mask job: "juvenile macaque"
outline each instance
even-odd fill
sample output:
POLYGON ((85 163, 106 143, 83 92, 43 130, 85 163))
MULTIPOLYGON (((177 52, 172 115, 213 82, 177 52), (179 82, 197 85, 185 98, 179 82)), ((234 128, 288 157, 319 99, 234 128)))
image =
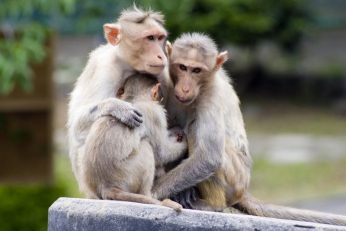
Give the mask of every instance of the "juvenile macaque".
POLYGON ((102 45, 91 53, 85 69, 79 77, 71 94, 71 98, 69 103, 68 118, 69 155, 72 165, 72 169, 79 184, 81 177, 81 163, 83 162, 85 143, 91 127, 96 120, 103 116, 110 116, 120 121, 131 128, 140 126, 143 120, 141 112, 130 103, 116 98, 117 91, 122 88, 127 78, 131 75, 139 72, 151 74, 155 76, 159 74, 164 70, 167 60, 163 51, 163 46, 167 33, 163 26, 163 15, 155 12, 144 12, 138 9, 134 5, 133 9, 123 11, 117 22, 104 25, 105 36, 108 42, 106 45, 102 45))
POLYGON ((250 172, 253 158, 249 155, 248 142, 239 105, 239 100, 230 82, 229 78, 221 66, 227 58, 227 52, 218 53, 216 45, 209 37, 196 33, 183 35, 174 42, 172 47, 168 42, 167 47, 171 83, 166 79, 160 81, 167 83, 168 91, 167 111, 172 124, 177 124, 184 128, 188 141, 189 157, 175 168, 155 181, 152 191, 155 198, 167 198, 196 185, 201 197, 195 201, 185 200, 196 209, 220 211, 232 205, 247 214, 269 217, 307 221, 339 225, 346 225, 346 217, 339 215, 334 215, 277 206, 261 202, 250 196, 247 192, 250 179, 250 172))
POLYGON ((137 128, 131 128, 121 122, 117 119, 111 116, 105 116, 101 117, 94 122, 87 138, 84 153, 84 158, 81 159, 81 187, 86 194, 87 198, 121 200, 143 203, 158 204, 170 207, 176 210, 182 210, 181 205, 168 199, 163 200, 162 202, 151 197, 151 190, 154 180, 155 166, 160 167, 169 162, 179 157, 186 152, 187 148, 186 140, 182 136, 181 132, 173 133, 171 136, 167 130, 166 114, 163 106, 158 103, 161 98, 160 85, 156 80, 142 74, 137 74, 128 78, 123 89, 124 93, 118 95, 123 100, 130 103, 143 113, 143 124, 137 128))

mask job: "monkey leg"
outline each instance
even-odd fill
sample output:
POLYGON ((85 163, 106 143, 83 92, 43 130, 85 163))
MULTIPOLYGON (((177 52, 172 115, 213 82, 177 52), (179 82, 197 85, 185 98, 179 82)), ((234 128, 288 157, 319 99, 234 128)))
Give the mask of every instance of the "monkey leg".
POLYGON ((224 208, 222 207, 217 207, 209 205, 205 200, 201 199, 197 199, 197 200, 192 202, 193 208, 193 209, 197 210, 208 211, 218 212, 222 212, 224 208))
POLYGON ((111 188, 113 189, 105 189, 103 193, 103 199, 118 200, 123 201, 138 202, 136 203, 151 204, 160 205, 164 206, 169 207, 177 211, 181 211, 183 207, 179 204, 175 202, 168 199, 166 199, 162 201, 152 198, 149 196, 138 194, 127 192, 121 190, 116 188, 111 188))

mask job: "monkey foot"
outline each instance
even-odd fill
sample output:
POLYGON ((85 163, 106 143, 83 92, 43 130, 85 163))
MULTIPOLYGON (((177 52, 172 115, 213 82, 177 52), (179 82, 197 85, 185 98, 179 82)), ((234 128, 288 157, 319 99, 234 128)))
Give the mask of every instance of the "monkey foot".
POLYGON ((161 204, 161 205, 172 208, 177 211, 181 211, 183 209, 182 205, 179 204, 169 199, 166 199, 162 201, 161 204))

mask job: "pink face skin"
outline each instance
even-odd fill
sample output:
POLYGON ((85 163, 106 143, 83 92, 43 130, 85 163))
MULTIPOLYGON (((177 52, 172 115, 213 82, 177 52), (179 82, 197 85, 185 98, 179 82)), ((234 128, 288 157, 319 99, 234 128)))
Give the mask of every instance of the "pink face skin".
POLYGON ((175 74, 176 79, 174 89, 175 98, 179 104, 186 106, 190 104, 195 100, 199 93, 200 88, 205 78, 207 78, 210 74, 207 67, 201 63, 194 62, 193 64, 186 61, 180 60, 176 62, 171 66, 175 74))
POLYGON ((218 56, 209 57, 206 59, 201 59, 201 54, 199 54, 198 50, 192 48, 190 50, 183 54, 178 50, 174 50, 168 42, 167 47, 167 52, 170 59, 170 68, 169 66, 170 76, 174 85, 174 90, 175 98, 178 103, 183 106, 187 106, 194 102, 198 96, 200 92, 201 87, 211 80, 213 76, 221 67, 221 66, 227 58, 227 52, 223 52, 217 55, 218 56))
POLYGON ((126 35, 120 25, 116 24, 105 24, 104 27, 105 35, 109 43, 114 46, 119 46, 122 59, 129 63, 131 67, 140 72, 149 73, 155 75, 160 74, 164 69, 167 63, 167 59, 164 53, 163 49, 167 34, 166 30, 159 24, 153 20, 149 20, 143 24, 135 25, 139 28, 131 28, 131 30, 126 30, 126 35))
POLYGON ((163 51, 164 44, 167 34, 164 30, 155 29, 157 30, 148 30, 143 32, 138 40, 142 42, 139 43, 143 46, 140 49, 142 53, 141 63, 145 64, 144 68, 145 72, 153 74, 158 74, 162 72, 167 63, 167 59, 163 51))

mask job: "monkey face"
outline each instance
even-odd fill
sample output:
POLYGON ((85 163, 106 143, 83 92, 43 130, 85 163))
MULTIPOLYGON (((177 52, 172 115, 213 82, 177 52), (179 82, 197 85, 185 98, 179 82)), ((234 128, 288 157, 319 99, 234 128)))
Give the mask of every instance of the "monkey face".
POLYGON ((142 22, 123 23, 127 30, 122 29, 121 25, 113 24, 108 24, 104 25, 106 37, 109 43, 115 46, 119 46, 120 55, 118 55, 133 68, 141 73, 148 73, 154 75, 160 74, 164 69, 167 63, 167 59, 163 50, 165 40, 167 36, 166 30, 156 21, 150 18, 142 22))
POLYGON ((221 66, 227 58, 227 52, 218 53, 215 43, 208 37, 197 33, 191 34, 184 34, 173 43, 173 45, 167 42, 166 47, 167 53, 169 57, 170 67, 169 65, 170 76, 174 85, 174 91, 177 102, 183 105, 188 105, 195 101, 199 94, 200 90, 203 86, 208 86, 208 82, 210 82, 221 67, 221 66))
POLYGON ((166 32, 158 26, 152 25, 141 33, 139 38, 136 38, 136 40, 130 42, 130 47, 132 48, 127 51, 132 50, 132 52, 126 52, 130 55, 127 59, 131 66, 133 66, 137 71, 147 73, 154 75, 160 74, 164 69, 167 63, 167 59, 165 55, 163 50, 164 44, 166 37, 166 32))
POLYGON ((148 31, 148 33, 144 33, 142 39, 142 44, 139 48, 139 50, 143 51, 139 56, 140 62, 144 64, 143 65, 144 72, 151 73, 149 74, 157 75, 161 73, 164 69, 167 63, 167 59, 163 51, 163 47, 164 41, 166 37, 162 32, 158 31, 148 31))
POLYGON ((207 67, 204 64, 195 62, 193 63, 186 60, 178 59, 170 66, 170 74, 173 81, 175 98, 178 103, 185 106, 189 105, 194 102, 199 94, 201 86, 202 86, 210 74, 207 67))

